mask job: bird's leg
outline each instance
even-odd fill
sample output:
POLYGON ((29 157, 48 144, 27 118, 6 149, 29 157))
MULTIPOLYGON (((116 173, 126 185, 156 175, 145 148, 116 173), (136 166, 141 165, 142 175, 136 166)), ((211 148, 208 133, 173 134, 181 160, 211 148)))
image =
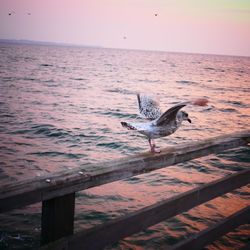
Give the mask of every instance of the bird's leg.
POLYGON ((153 148, 151 143, 151 139, 148 139, 148 140, 150 147, 151 152, 153 152, 153 148))
POLYGON ((150 148, 152 153, 160 153, 161 152, 160 149, 156 149, 156 146, 154 140, 150 139, 149 140, 150 148))
POLYGON ((158 148, 157 150, 154 140, 151 140, 153 146, 153 150, 155 153, 159 153, 162 151, 158 148))
POLYGON ((151 139, 148 139, 148 140, 150 147, 151 152, 153 152, 152 144, 151 143, 151 139))

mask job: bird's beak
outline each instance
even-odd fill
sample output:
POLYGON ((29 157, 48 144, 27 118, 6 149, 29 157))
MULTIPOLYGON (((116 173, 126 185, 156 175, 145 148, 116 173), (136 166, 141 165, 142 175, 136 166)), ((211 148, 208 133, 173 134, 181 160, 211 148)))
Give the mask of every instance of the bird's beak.
POLYGON ((191 119, 188 118, 187 121, 190 123, 192 123, 191 119))

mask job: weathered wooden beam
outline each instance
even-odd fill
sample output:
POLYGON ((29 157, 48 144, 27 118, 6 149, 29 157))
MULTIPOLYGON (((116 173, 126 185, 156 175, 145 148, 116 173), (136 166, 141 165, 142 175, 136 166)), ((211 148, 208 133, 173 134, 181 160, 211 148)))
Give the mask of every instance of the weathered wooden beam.
POLYGON ((65 248, 67 249, 74 250, 78 249, 93 250, 103 249, 106 245, 114 243, 123 238, 143 230, 164 220, 172 217, 210 200, 247 184, 250 182, 250 169, 247 169, 201 186, 186 192, 144 208, 96 227, 76 234, 45 246, 41 250, 46 250, 50 249, 57 250, 65 248))
POLYGON ((171 248, 169 249, 174 250, 184 250, 188 249, 197 250, 201 249, 205 246, 211 243, 215 240, 243 224, 249 223, 250 221, 250 206, 248 206, 243 209, 224 219, 213 226, 194 235, 194 236, 187 239, 175 245, 171 248))
POLYGON ((145 153, 127 157, 122 159, 93 165, 91 164, 81 167, 54 173, 42 177, 16 182, 0 187, 0 212, 8 211, 12 209, 35 203, 44 200, 50 199, 92 187, 119 180, 147 172, 176 164, 204 156, 209 154, 223 152, 221 151, 241 146, 246 145, 250 138, 250 130, 239 133, 231 134, 203 140, 198 142, 187 143, 180 146, 169 147, 165 149, 159 154, 145 153))
POLYGON ((69 236, 69 235, 73 234, 74 228, 74 221, 75 199, 75 193, 72 193, 59 197, 48 200, 42 202, 42 206, 41 229, 41 244, 43 245, 56 240, 65 236, 69 236))

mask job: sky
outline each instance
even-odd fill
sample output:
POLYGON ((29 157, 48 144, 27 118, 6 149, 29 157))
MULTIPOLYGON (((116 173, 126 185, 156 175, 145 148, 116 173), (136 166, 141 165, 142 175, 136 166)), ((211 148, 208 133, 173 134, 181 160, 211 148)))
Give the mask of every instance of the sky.
POLYGON ((0 39, 18 39, 70 43, 82 45, 101 46, 111 48, 118 48, 182 52, 250 56, 250 0, 0 0, 0 39))

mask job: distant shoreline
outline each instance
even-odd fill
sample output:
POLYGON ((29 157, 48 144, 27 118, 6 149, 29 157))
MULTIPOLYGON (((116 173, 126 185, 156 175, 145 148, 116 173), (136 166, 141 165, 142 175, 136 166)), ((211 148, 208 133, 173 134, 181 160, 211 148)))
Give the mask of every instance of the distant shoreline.
POLYGON ((75 47, 84 47, 89 48, 87 47, 96 48, 104 48, 101 46, 85 45, 69 43, 57 42, 39 41, 30 40, 20 39, 0 39, 0 44, 15 44, 32 45, 37 45, 54 46, 58 46, 75 47))
POLYGON ((88 48, 107 49, 124 50, 135 51, 154 52, 172 53, 175 54, 196 54, 212 56, 234 57, 237 57, 250 58, 250 56, 238 55, 232 55, 218 54, 214 53, 208 54, 200 52, 194 52, 174 51, 152 50, 147 50, 136 48, 133 49, 129 48, 117 48, 107 47, 95 45, 88 45, 69 43, 58 42, 38 41, 33 40, 17 39, 0 39, 0 44, 4 44, 23 45, 31 45, 50 46, 56 46, 69 47, 88 48))

